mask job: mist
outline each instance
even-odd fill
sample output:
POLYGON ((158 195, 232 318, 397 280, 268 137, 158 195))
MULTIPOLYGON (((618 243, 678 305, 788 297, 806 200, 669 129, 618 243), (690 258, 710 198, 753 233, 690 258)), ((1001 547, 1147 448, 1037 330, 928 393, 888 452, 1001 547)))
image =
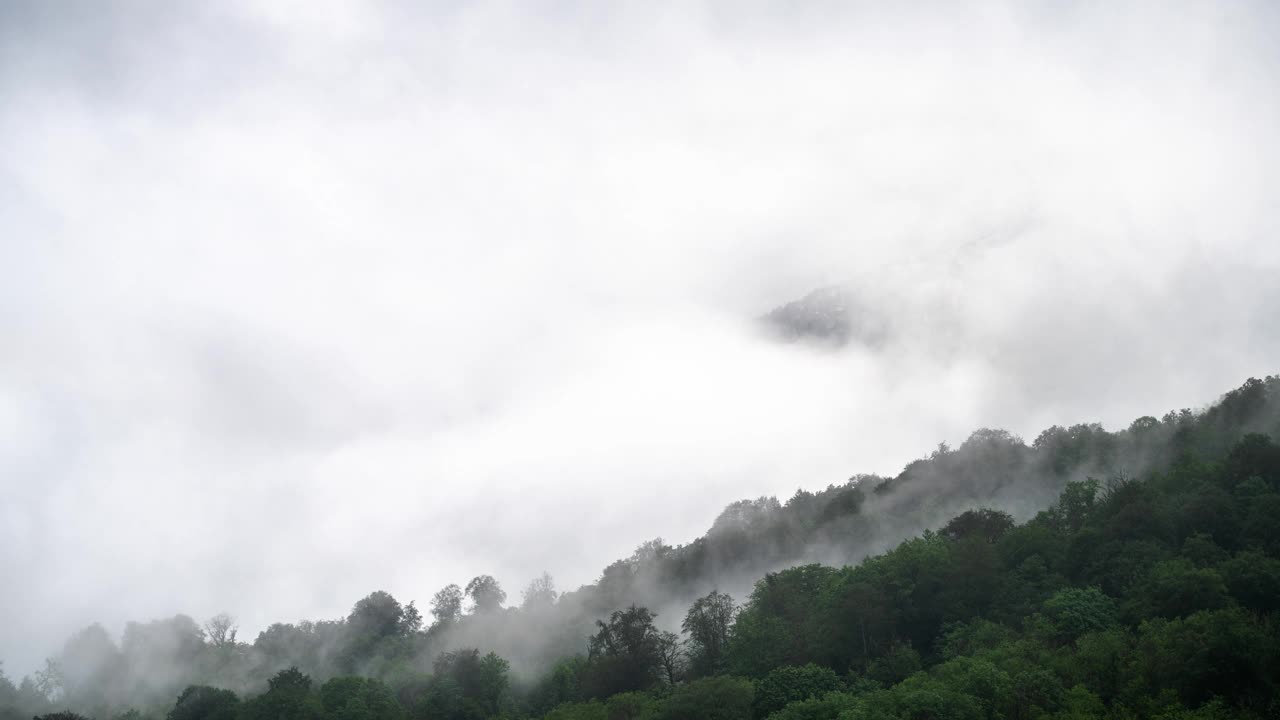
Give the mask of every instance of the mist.
POLYGON ((655 535, 679 545, 702 535, 729 501, 841 484, 856 472, 891 476, 944 441, 958 447, 976 427, 999 427, 1030 438, 1049 425, 1099 421, 1116 430, 1140 416, 1206 404, 1244 378, 1272 373, 1280 345, 1277 222, 1277 8, 1259 1, 1178 8, 1156 3, 820 5, 790 8, 748 3, 588 7, 569 4, 224 4, 216 8, 17 2, 0 9, 0 369, 0 575, 22 591, 0 594, 0 654, 11 677, 35 670, 73 631, 99 621, 117 638, 128 620, 234 613, 247 639, 277 620, 339 618, 374 588, 423 605, 438 588, 489 572, 513 592, 546 570, 571 591, 655 535), (828 285, 854 289, 862 312, 886 329, 876 344, 781 343, 759 331, 759 316, 828 285))

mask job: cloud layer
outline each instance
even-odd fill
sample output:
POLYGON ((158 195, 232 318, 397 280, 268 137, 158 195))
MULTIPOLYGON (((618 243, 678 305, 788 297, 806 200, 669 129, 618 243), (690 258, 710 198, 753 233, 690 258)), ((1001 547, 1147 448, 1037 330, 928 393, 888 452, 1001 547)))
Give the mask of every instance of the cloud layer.
POLYGON ((1268 2, 1170 8, 1161 3, 872 4, 660 3, 221 4, 216 7, 29 2, 0 9, 0 477, 0 574, 22 590, 0 593, 0 645, 11 674, 30 671, 79 625, 229 610, 252 632, 275 620, 336 616, 376 587, 422 602, 441 586, 487 571, 515 590, 546 568, 568 589, 655 534, 679 543, 700 533, 728 500, 837 483, 855 472, 887 472, 982 425, 1033 434, 1048 424, 1101 420, 1115 427, 1143 414, 1205 403, 1250 375, 1273 373, 1280 348, 1277 219, 1280 15, 1268 2), (883 346, 838 350, 769 343, 751 324, 760 313, 828 284, 848 285, 890 330, 883 346))

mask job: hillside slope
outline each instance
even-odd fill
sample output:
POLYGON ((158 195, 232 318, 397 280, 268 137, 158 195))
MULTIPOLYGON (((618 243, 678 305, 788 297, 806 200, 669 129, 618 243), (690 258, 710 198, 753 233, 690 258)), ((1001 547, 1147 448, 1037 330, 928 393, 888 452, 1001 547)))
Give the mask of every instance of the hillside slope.
POLYGON ((912 709, 927 696, 990 716, 1149 717, 1197 708, 1261 717, 1271 710, 1278 647, 1274 614, 1280 601, 1280 446, 1280 377, 1250 380, 1207 409, 1140 418, 1115 433, 1094 425, 1047 429, 1029 444, 1002 431, 979 430, 955 450, 943 446, 891 478, 860 476, 818 492, 732 503, 703 537, 680 547, 652 541, 604 569, 598 582, 558 596, 547 580, 530 586, 520 607, 502 607, 505 594, 492 578, 478 576, 466 590, 475 607, 463 614, 461 588, 446 588, 431 601, 435 621, 426 627, 417 608, 379 592, 361 599, 346 619, 273 625, 247 645, 216 625, 203 628, 186 616, 128 626, 119 645, 94 625, 73 637, 42 674, 16 685, 0 679, 0 719, 14 720, 62 706, 107 719, 129 708, 163 713, 186 685, 211 685, 253 695, 290 666, 317 682, 354 675, 382 679, 397 711, 418 719, 539 715, 563 704, 561 717, 596 717, 593 701, 640 690, 650 710, 719 697, 730 706, 748 693, 748 715, 758 717, 834 693, 831 706, 794 717, 950 717, 912 709), (703 619, 722 618, 709 637, 703 619), (824 692, 794 690, 814 681, 824 692), (802 666, 809 678, 785 676, 802 666))

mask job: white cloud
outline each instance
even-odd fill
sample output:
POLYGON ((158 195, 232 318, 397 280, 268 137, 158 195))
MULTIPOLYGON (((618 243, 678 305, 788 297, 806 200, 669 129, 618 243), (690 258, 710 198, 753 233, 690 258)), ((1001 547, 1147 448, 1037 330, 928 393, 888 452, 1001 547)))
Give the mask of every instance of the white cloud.
POLYGON ((1029 434, 1052 422, 1126 422, 1138 415, 1206 401, 1249 375, 1275 371, 1278 248, 1271 190, 1277 179, 1276 10, 1258 2, 1168 11, 1162 4, 829 6, 481 4, 454 7, 268 3, 206 13, 115 5, 14 6, 0 37, 0 329, 8 342, 0 360, 0 573, 24 586, 0 597, 0 639, 11 671, 30 670, 78 624, 229 609, 253 631, 272 620, 335 615, 375 587, 423 601, 439 586, 491 571, 513 592, 545 568, 573 587, 647 537, 693 538, 730 499, 835 483, 858 471, 893 472, 908 460, 985 424, 1029 434), (816 352, 764 343, 748 327, 754 315, 828 282, 850 282, 889 320, 895 338, 881 351, 816 352))

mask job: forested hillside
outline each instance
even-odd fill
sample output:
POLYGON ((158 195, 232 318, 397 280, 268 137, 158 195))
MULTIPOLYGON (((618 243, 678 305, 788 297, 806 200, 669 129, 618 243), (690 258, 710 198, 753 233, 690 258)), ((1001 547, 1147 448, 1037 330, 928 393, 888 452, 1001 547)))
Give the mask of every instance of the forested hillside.
POLYGON ((1280 625, 1280 377, 1245 382, 1207 409, 1140 418, 1115 433, 1096 425, 1048 428, 1029 444, 1003 431, 979 430, 957 448, 941 447, 892 478, 860 476, 818 492, 737 502, 727 507, 703 537, 676 548, 654 539, 605 569, 596 583, 560 595, 547 575, 533 580, 516 602, 487 574, 438 590, 421 609, 378 591, 360 599, 346 618, 271 625, 248 644, 225 615, 200 623, 186 616, 128 625, 118 643, 97 624, 74 635, 42 671, 17 683, 0 677, 0 720, 68 712, 104 720, 424 720, 464 718, 743 718, 789 720, 900 718, 1260 718, 1280 716, 1280 625))

